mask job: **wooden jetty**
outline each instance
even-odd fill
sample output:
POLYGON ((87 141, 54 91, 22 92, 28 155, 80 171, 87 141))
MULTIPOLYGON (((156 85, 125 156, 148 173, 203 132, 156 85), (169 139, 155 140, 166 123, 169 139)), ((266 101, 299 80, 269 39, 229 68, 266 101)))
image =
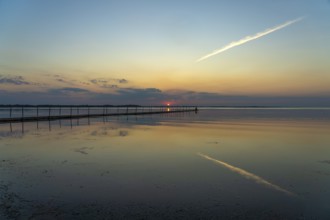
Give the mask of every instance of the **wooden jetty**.
POLYGON ((0 123, 13 123, 17 122, 40 121, 47 121, 65 119, 73 119, 95 117, 134 115, 164 114, 178 113, 189 112, 197 112, 197 107, 193 106, 137 106, 133 105, 121 106, 97 105, 90 106, 88 105, 42 105, 8 105, 4 106, 0 106, 0 123))

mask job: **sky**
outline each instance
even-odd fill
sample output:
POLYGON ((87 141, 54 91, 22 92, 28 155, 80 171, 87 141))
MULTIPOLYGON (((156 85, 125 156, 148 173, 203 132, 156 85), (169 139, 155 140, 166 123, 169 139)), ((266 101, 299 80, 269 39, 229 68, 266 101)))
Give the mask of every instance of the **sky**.
POLYGON ((158 105, 168 103, 175 105, 229 105, 233 106, 254 105, 281 106, 330 106, 330 1, 326 0, 186 0, 84 0, 76 1, 58 0, 54 1, 34 0, 0 0, 0 104, 127 104, 158 105), (231 48, 202 60, 198 60, 229 45, 231 48), (264 33, 275 30, 260 37, 260 33, 264 33))

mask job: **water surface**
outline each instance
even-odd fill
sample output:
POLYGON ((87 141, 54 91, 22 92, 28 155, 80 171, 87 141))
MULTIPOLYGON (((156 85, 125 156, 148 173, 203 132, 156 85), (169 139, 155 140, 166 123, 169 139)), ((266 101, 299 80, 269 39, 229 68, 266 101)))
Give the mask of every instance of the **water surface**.
POLYGON ((0 124, 0 219, 109 219, 113 218, 138 219, 270 219, 330 219, 330 109, 204 109, 196 113, 187 113, 144 116, 114 117, 59 121, 6 124, 0 124))

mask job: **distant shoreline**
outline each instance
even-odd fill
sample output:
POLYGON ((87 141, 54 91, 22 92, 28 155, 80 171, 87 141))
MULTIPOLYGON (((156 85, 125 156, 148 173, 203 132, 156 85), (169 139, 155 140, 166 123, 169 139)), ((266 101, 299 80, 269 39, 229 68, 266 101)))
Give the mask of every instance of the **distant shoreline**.
POLYGON ((82 105, 66 105, 50 104, 46 105, 44 104, 40 105, 20 104, 0 104, 0 108, 17 107, 28 107, 26 108, 33 107, 85 107, 92 107, 90 108, 104 107, 115 108, 120 107, 118 108, 127 107, 181 107, 179 106, 186 107, 197 107, 201 109, 209 108, 213 108, 234 109, 285 109, 330 109, 330 106, 260 106, 256 105, 238 106, 227 106, 221 105, 217 106, 203 105, 174 105, 170 106, 164 105, 137 105, 133 104, 123 105, 88 105, 84 104, 82 105))

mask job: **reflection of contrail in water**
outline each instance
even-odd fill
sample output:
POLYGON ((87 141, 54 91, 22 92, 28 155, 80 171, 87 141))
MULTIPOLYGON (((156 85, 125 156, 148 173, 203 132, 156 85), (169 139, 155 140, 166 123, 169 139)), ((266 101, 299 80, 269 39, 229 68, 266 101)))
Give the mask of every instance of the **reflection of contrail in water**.
POLYGON ((198 62, 199 62, 217 54, 221 53, 227 50, 240 45, 259 38, 264 36, 281 29, 297 22, 303 19, 302 17, 297 19, 285 22, 286 23, 277 26, 258 33, 252 36, 248 36, 237 41, 232 42, 229 44, 206 55, 195 61, 198 62))
POLYGON ((261 177, 237 167, 235 167, 229 164, 224 162, 210 157, 206 155, 201 153, 196 153, 200 156, 217 164, 219 164, 227 168, 232 171, 237 173, 245 177, 245 178, 250 179, 258 183, 276 190, 287 194, 291 196, 294 196, 295 194, 276 185, 269 182, 261 177))

